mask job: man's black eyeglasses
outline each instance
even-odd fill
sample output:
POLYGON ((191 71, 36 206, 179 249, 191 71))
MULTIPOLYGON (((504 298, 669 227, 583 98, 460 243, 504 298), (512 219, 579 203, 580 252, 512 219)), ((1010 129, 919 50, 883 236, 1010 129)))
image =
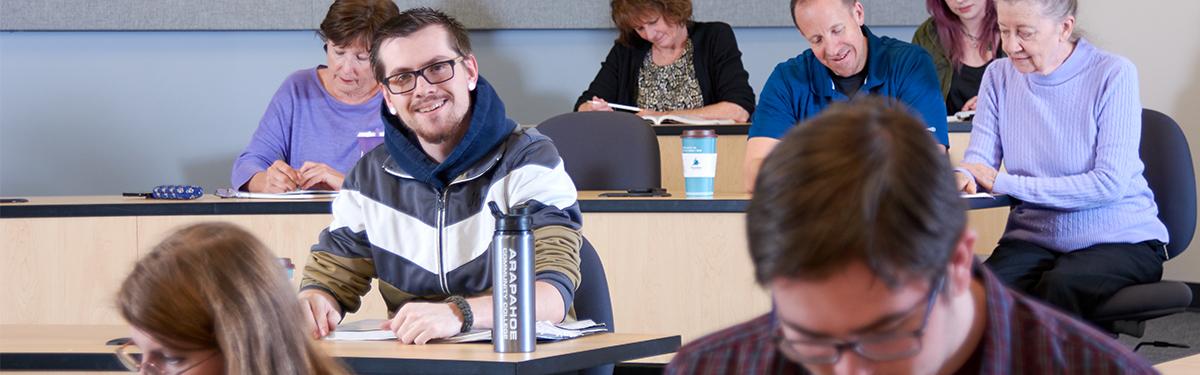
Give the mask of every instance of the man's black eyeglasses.
MULTIPOLYGON (((867 359, 875 361, 890 361, 912 357, 922 349, 921 339, 938 295, 944 284, 944 276, 940 276, 935 282, 928 295, 921 325, 915 331, 870 337, 865 337, 851 341, 829 340, 790 340, 783 336, 782 326, 776 330, 775 337, 776 345, 785 356, 794 361, 805 364, 822 365, 832 364, 839 361, 843 352, 849 349, 867 359)), ((916 311, 916 305, 912 311, 916 311)))
POLYGON ((398 95, 407 93, 413 91, 416 87, 418 77, 424 78, 429 84, 439 84, 454 78, 455 72, 455 64, 464 58, 460 56, 453 59, 436 62, 414 71, 404 72, 397 73, 388 77, 384 80, 385 86, 390 93, 398 95))

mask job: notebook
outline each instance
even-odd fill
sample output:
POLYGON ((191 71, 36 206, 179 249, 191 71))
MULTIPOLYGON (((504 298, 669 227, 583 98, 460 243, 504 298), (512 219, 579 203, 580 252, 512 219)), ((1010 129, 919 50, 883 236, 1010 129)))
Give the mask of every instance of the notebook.
MULTIPOLYGON (((325 338, 326 340, 341 341, 384 341, 397 339, 393 331, 378 329, 385 320, 379 319, 368 319, 359 321, 340 324, 337 329, 325 338)), ((556 341, 569 339, 607 331, 606 325, 590 320, 579 321, 554 324, 547 321, 538 321, 536 325, 537 336, 539 341, 556 341)), ((433 340, 429 343, 449 343, 490 342, 492 333, 491 329, 478 329, 441 339, 433 340)))
POLYGON ((654 125, 673 124, 696 125, 731 125, 736 123, 733 120, 725 119, 708 119, 690 116, 674 115, 662 115, 660 116, 640 116, 644 119, 654 125))
POLYGON ((319 199, 336 197, 339 191, 329 190, 300 190, 282 193, 255 193, 239 191, 231 188, 217 189, 216 195, 223 198, 238 198, 261 199, 291 199, 295 200, 302 199, 319 199))

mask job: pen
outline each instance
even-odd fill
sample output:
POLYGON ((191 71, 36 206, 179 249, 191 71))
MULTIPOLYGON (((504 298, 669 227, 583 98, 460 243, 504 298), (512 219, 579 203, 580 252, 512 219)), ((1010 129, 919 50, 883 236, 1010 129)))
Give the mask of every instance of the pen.
MULTIPOLYGON (((611 108, 635 112, 640 112, 643 110, 637 107, 612 103, 607 103, 611 108)), ((594 104, 602 104, 602 102, 592 100, 591 102, 594 104)))

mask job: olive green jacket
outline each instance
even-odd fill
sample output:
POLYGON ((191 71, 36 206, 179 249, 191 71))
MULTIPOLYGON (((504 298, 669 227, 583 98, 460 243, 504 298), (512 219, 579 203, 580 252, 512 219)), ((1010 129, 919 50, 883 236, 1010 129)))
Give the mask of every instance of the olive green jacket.
POLYGON ((944 99, 948 94, 953 76, 953 67, 949 60, 947 52, 940 42, 937 31, 932 18, 929 18, 918 27, 912 39, 912 43, 921 47, 927 51, 932 58, 939 81, 944 99))

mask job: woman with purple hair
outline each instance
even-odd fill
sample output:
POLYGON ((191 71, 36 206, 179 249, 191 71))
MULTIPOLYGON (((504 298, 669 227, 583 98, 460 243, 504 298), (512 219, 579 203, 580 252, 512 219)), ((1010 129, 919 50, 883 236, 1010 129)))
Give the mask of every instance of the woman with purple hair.
POLYGON ((984 71, 992 61, 1005 56, 1001 48, 994 0, 926 0, 926 6, 931 17, 919 26, 912 39, 913 44, 923 47, 932 57, 936 68, 949 115, 961 111, 974 111, 976 104, 976 98, 984 71))

